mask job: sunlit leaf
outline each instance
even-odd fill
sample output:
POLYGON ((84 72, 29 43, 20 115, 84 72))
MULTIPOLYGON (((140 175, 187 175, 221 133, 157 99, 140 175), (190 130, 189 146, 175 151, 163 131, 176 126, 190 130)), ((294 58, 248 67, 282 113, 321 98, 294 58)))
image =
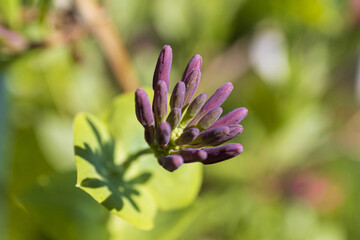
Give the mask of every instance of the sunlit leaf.
MULTIPOLYGON (((202 165, 195 163, 181 166, 179 169, 172 173, 165 171, 158 163, 153 154, 149 154, 139 158, 139 161, 135 162, 130 170, 135 172, 147 171, 151 173, 152 177, 149 182, 149 189, 153 195, 160 209, 169 210, 184 207, 190 204, 196 197, 200 188, 202 180, 202 165)), ((127 156, 145 148, 147 145, 144 139, 143 127, 138 122, 135 115, 135 110, 134 93, 122 95, 115 100, 114 108, 110 115, 109 124, 116 138, 123 140, 116 144, 116 149, 122 157, 127 156)), ((149 98, 152 99, 152 92, 148 91, 149 98)), ((125 159, 119 159, 120 162, 125 159)))
POLYGON ((108 124, 89 114, 79 114, 75 120, 75 133, 74 138, 76 161, 78 172, 77 186, 87 192, 97 201, 118 216, 140 228, 147 229, 152 227, 154 217, 157 209, 168 210, 177 209, 187 206, 196 198, 202 182, 202 166, 198 164, 191 164, 183 166, 173 173, 168 172, 161 167, 147 145, 144 139, 142 126, 137 122, 134 110, 134 95, 131 93, 122 95, 115 100, 112 110, 108 116, 108 124))
POLYGON ((74 140, 76 157, 75 158, 78 171, 77 186, 87 192, 97 201, 110 211, 138 227, 146 229, 152 228, 152 223, 156 210, 156 205, 154 200, 147 189, 143 186, 144 181, 137 182, 136 180, 146 174, 151 178, 151 173, 145 171, 141 172, 135 177, 129 178, 125 169, 119 166, 114 163, 115 151, 115 141, 108 131, 106 125, 95 117, 88 114, 79 114, 75 120, 75 138, 74 140))

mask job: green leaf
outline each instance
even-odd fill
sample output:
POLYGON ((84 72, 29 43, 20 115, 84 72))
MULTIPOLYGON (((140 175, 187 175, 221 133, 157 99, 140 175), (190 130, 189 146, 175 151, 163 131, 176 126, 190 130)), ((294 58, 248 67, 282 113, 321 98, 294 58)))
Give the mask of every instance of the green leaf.
POLYGON ((199 191, 202 180, 202 165, 197 163, 184 165, 173 173, 168 172, 161 167, 145 142, 143 129, 136 119, 135 112, 134 93, 128 93, 115 99, 113 107, 104 122, 89 114, 80 114, 76 117, 74 138, 76 161, 78 172, 77 186, 87 192, 97 201, 115 214, 139 228, 148 229, 153 228, 153 222, 157 209, 166 210, 179 209, 187 206, 193 202, 199 191))
MULTIPOLYGON (((202 165, 199 163, 186 164, 182 166, 176 171, 171 173, 163 169, 158 163, 153 154, 140 157, 135 163, 130 170, 135 172, 148 171, 152 173, 152 177, 149 182, 148 187, 155 199, 159 208, 163 210, 170 210, 182 208, 187 206, 194 201, 200 189, 202 181, 202 165)), ((147 143, 144 139, 144 132, 143 128, 138 122, 135 115, 135 111, 134 92, 128 94, 124 94, 115 99, 113 109, 109 118, 109 125, 117 139, 122 139, 117 146, 117 150, 121 151, 122 158, 134 154, 138 151, 147 147, 147 143)), ((148 90, 147 92, 151 101, 153 96, 152 91, 148 90)), ((124 162, 124 159, 119 160, 124 162)))
POLYGON ((153 227, 153 219, 155 215, 157 207, 153 198, 147 189, 137 180, 143 178, 144 174, 150 175, 150 172, 143 172, 134 177, 128 177, 124 168, 114 163, 115 149, 115 141, 110 134, 105 124, 95 117, 89 114, 79 114, 75 120, 75 138, 74 138, 77 172, 77 186, 87 192, 97 201, 113 213, 140 228, 148 229, 153 227))

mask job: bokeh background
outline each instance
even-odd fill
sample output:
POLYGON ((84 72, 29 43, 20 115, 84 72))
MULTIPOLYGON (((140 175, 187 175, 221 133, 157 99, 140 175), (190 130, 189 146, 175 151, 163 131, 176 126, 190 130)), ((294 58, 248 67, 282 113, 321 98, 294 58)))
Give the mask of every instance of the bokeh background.
POLYGON ((256 240, 360 240, 360 13, 360 0, 183 0, 173 1, 161 0, 0 0, 0 239, 233 239, 256 240), (115 96, 133 90, 139 86, 151 86, 152 77, 158 54, 165 43, 172 46, 174 55, 170 84, 170 88, 179 80, 187 63, 193 55, 199 53, 203 58, 202 78, 198 92, 211 93, 225 82, 232 81, 235 89, 224 105, 224 113, 241 106, 249 108, 248 117, 241 123, 246 130, 234 140, 244 145, 244 153, 234 159, 204 168, 204 182, 197 200, 186 209, 158 214, 154 230, 144 232, 125 224, 120 228, 113 226, 112 216, 89 196, 75 187, 75 172, 72 122, 76 113, 83 111, 101 115, 106 110, 115 96))

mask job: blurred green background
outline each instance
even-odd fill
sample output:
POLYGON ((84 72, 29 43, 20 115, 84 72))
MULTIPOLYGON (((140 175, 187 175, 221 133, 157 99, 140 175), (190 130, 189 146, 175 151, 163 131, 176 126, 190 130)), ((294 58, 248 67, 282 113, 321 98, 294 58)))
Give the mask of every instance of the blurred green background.
POLYGON ((360 50, 360 0, 180 0, 176 1, 156 0, 100 0, 0 0, 0 239, 173 239, 316 240, 360 240, 360 50), (179 81, 188 61, 196 53, 203 56, 202 79, 197 93, 204 92, 210 94, 223 83, 230 81, 234 83, 234 90, 224 105, 224 113, 241 106, 249 108, 248 117, 241 123, 246 130, 234 141, 244 144, 244 153, 234 159, 204 168, 204 182, 198 199, 186 209, 158 214, 153 231, 141 231, 126 223, 114 224, 117 220, 88 195, 75 187, 72 122, 76 113, 83 111, 101 115, 106 110, 115 96, 140 86, 151 86, 153 71, 161 48, 165 43, 172 46, 174 55, 170 83, 170 89, 179 81))

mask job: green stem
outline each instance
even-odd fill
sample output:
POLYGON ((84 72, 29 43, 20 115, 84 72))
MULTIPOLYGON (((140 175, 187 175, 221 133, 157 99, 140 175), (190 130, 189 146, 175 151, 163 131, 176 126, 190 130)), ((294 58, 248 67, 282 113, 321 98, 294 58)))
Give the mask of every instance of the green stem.
POLYGON ((133 162, 142 155, 146 154, 153 153, 153 152, 151 148, 148 148, 141 150, 136 153, 129 156, 123 164, 123 168, 126 170, 130 167, 133 162))

